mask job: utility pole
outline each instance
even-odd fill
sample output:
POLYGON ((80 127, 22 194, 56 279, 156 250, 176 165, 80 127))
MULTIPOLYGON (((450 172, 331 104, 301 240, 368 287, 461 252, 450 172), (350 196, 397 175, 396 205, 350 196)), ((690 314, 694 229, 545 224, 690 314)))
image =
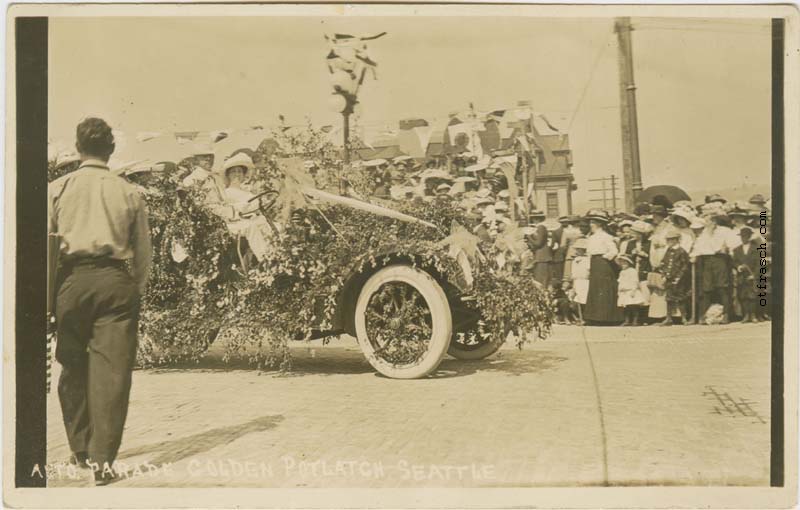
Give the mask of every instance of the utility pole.
POLYGON ((611 177, 611 192, 612 208, 614 213, 618 212, 617 211, 616 187, 616 178, 614 174, 612 174, 611 177))
POLYGON ((629 212, 633 211, 637 197, 642 188, 638 135, 638 130, 633 62, 631 35, 632 30, 629 16, 615 19, 615 29, 618 41, 618 58, 620 97, 620 106, 621 124, 625 209, 629 212))

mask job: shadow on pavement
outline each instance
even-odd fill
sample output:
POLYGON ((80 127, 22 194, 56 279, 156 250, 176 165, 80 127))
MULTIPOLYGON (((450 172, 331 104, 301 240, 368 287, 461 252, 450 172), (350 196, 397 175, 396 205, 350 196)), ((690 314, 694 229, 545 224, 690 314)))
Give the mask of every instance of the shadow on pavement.
POLYGON ((148 460, 153 464, 158 465, 177 462, 182 460, 210 450, 218 446, 228 444, 248 434, 265 431, 276 427, 283 419, 282 414, 257 418, 241 424, 216 428, 181 438, 153 443, 133 448, 126 449, 119 454, 119 459, 123 459, 158 452, 157 457, 148 460))
POLYGON ((443 360, 436 372, 428 377, 433 378, 441 378, 465 376, 477 373, 496 373, 517 376, 538 373, 557 369, 559 364, 569 359, 566 357, 557 355, 549 351, 516 351, 512 353, 502 353, 482 360, 470 361, 465 361, 454 359, 447 359, 443 360))
POLYGON ((292 359, 292 365, 291 370, 281 375, 284 377, 289 377, 309 375, 334 375, 361 374, 374 372, 375 371, 360 352, 349 352, 344 355, 332 356, 326 355, 322 355, 314 357, 296 357, 292 359))
MULTIPOLYGON (((522 351, 503 351, 483 360, 469 361, 456 360, 448 357, 444 358, 438 369, 428 378, 444 378, 465 376, 480 372, 499 373, 516 376, 557 369, 559 364, 569 359, 549 351, 536 351, 523 349, 522 351)), ((291 367, 288 371, 282 373, 276 370, 265 370, 264 373, 279 377, 299 377, 308 375, 323 376, 331 376, 375 373, 376 376, 383 377, 375 371, 358 350, 339 348, 308 349, 304 347, 293 349, 291 367), (314 356, 308 353, 313 350, 314 356)), ((172 373, 189 371, 208 372, 259 371, 245 359, 235 359, 225 362, 218 356, 208 356, 196 363, 174 364, 168 367, 147 369, 150 374, 172 373)))

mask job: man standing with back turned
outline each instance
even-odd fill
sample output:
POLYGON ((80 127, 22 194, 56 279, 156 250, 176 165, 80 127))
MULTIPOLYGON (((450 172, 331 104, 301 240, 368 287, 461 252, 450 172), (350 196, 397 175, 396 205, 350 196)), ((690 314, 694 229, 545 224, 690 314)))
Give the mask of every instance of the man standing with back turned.
POLYGON ((76 146, 81 158, 80 169, 51 183, 48 192, 49 229, 60 237, 58 282, 56 300, 57 337, 56 358, 63 367, 58 388, 65 427, 74 462, 92 468, 96 485, 105 485, 115 480, 116 474, 111 469, 120 445, 128 407, 132 369, 136 354, 140 297, 145 289, 152 254, 146 207, 143 200, 130 184, 110 172, 107 163, 115 148, 111 127, 103 119, 87 118, 78 125, 76 146), (127 272, 125 262, 131 261, 132 275, 127 272))

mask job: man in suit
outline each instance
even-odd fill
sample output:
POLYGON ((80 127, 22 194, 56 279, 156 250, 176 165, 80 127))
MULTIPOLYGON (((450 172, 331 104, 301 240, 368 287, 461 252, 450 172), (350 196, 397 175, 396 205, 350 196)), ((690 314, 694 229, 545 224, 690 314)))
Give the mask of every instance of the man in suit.
POLYGON ((546 216, 541 210, 534 210, 530 212, 530 218, 535 224, 535 231, 528 239, 528 246, 532 253, 532 271, 534 280, 541 284, 548 289, 552 275, 553 251, 548 238, 548 232, 543 222, 546 216))
POLYGON ((564 263, 562 280, 567 281, 571 281, 571 264, 575 255, 575 251, 573 246, 575 241, 584 236, 576 225, 580 219, 575 215, 571 215, 558 218, 562 226, 559 244, 559 250, 563 250, 564 256, 564 263))

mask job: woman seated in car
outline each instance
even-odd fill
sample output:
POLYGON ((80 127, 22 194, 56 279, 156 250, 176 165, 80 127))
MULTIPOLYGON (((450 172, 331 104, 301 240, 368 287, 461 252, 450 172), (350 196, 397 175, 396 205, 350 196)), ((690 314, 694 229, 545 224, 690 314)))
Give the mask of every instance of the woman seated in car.
POLYGON ((246 153, 237 153, 229 158, 224 162, 223 169, 226 185, 224 192, 226 205, 232 207, 233 217, 227 220, 227 225, 232 232, 246 238, 249 246, 258 261, 263 260, 269 243, 266 238, 270 235, 266 218, 258 214, 259 202, 250 200, 256 196, 246 188, 246 184, 254 167, 252 160, 246 153))

